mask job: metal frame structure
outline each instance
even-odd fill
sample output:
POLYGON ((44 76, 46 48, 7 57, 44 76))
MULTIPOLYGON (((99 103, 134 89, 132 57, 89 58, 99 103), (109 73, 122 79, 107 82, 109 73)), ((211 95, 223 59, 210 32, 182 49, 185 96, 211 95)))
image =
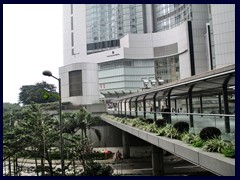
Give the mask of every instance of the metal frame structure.
MULTIPOLYGON (((112 100, 113 103, 117 103, 121 108, 121 115, 122 113, 122 102, 124 102, 124 113, 126 116, 126 106, 127 100, 130 104, 134 98, 135 105, 135 115, 138 116, 138 112, 137 108, 138 102, 143 102, 143 115, 146 119, 146 100, 152 100, 153 102, 154 119, 156 122, 156 102, 160 99, 166 99, 168 107, 171 109, 171 100, 175 100, 175 109, 177 106, 177 99, 186 99, 186 107, 189 114, 190 127, 194 127, 193 115, 193 104, 192 99, 198 97, 200 98, 200 113, 202 113, 203 105, 202 101, 202 97, 212 95, 218 96, 219 100, 219 114, 221 114, 222 107, 221 102, 221 96, 223 96, 223 102, 224 114, 227 116, 224 116, 225 120, 225 129, 228 134, 230 131, 229 115, 229 106, 228 93, 235 93, 235 89, 230 89, 230 87, 235 87, 235 65, 231 65, 226 67, 210 71, 200 74, 195 75, 188 78, 183 79, 156 87, 152 88, 136 93, 131 94, 112 100)), ((171 124, 171 117, 170 122, 171 124)))

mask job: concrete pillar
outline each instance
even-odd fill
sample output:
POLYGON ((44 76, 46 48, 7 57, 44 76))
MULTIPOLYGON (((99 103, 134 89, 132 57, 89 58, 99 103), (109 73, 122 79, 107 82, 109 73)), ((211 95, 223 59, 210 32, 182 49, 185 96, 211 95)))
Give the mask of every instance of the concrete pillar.
MULTIPOLYGON (((190 113, 193 113, 193 109, 192 94, 192 89, 193 89, 195 84, 191 85, 188 91, 189 103, 189 107, 190 113)), ((194 127, 194 119, 192 114, 190 114, 190 127, 194 127)))
POLYGON ((127 132, 123 131, 122 132, 122 136, 123 150, 123 157, 124 159, 129 158, 130 158, 130 153, 129 138, 129 134, 127 132))
MULTIPOLYGON (((222 87, 223 97, 224 113, 225 114, 230 114, 229 109, 228 91, 228 83, 232 77, 232 74, 231 74, 227 77, 226 77, 223 83, 222 87)), ((230 133, 230 121, 228 116, 224 116, 225 122, 225 127, 226 133, 230 133)))
POLYGON ((156 97, 158 93, 159 92, 156 92, 153 97, 153 104, 154 118, 154 122, 158 121, 157 120, 156 106, 156 97))
POLYGON ((147 93, 143 98, 143 115, 145 119, 146 117, 146 99, 147 93))
POLYGON ((164 174, 164 161, 163 157, 164 157, 163 153, 163 149, 158 147, 154 145, 152 145, 152 170, 153 176, 163 176, 164 174))

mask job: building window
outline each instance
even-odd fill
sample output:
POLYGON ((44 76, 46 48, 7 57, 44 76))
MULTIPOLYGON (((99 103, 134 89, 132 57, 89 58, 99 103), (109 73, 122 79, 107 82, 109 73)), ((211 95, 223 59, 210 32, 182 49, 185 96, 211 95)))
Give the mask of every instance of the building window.
POLYGON ((73 4, 71 4, 71 14, 73 14, 73 4))
POLYGON ((173 56, 172 56, 161 58, 159 58, 155 59, 155 70, 156 74, 155 74, 157 78, 161 78, 162 79, 166 82, 170 82, 175 81, 180 79, 179 64, 179 56, 177 55, 173 56))
POLYGON ((72 31, 71 36, 71 44, 73 48, 74 46, 74 35, 72 31))
POLYGON ((73 30, 73 15, 71 18, 71 30, 73 30))
POLYGON ((69 72, 69 93, 70 97, 75 96, 81 96, 83 95, 82 90, 82 70, 75 70, 77 71, 73 71, 69 72))

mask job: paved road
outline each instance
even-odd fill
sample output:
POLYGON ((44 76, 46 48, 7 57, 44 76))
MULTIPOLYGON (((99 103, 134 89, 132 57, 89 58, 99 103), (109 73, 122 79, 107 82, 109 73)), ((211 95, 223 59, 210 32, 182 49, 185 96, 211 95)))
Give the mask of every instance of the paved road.
MULTIPOLYGON (((199 167, 173 155, 169 155, 164 157, 164 175, 167 176, 213 176, 215 175, 199 167)), ((130 175, 138 175, 142 176, 144 175, 151 176, 152 174, 152 163, 150 158, 146 158, 148 159, 126 159, 121 162, 114 162, 110 164, 113 168, 114 170, 114 174, 129 176, 130 175)))

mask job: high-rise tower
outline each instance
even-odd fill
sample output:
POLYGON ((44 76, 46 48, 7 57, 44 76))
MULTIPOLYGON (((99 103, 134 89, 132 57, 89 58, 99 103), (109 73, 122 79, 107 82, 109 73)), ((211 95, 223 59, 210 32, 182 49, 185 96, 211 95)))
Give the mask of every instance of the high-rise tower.
POLYGON ((60 68, 60 76, 62 79, 63 101, 69 101, 75 104, 91 104, 99 102, 99 97, 105 98, 105 100, 142 90, 143 87, 142 78, 157 78, 165 81, 165 83, 171 82, 213 69, 235 63, 235 28, 235 6, 230 4, 229 5, 189 4, 89 4, 85 5, 81 4, 69 4, 64 6, 64 66, 60 68))

